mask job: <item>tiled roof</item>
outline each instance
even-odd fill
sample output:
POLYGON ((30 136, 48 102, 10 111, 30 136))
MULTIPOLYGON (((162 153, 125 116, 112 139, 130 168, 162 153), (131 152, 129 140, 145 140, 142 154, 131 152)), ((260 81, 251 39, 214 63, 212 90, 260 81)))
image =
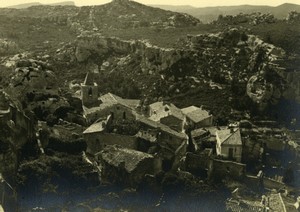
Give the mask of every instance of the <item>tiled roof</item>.
POLYGON ((146 159, 150 159, 154 157, 153 156, 149 154, 134 150, 130 149, 123 148, 119 148, 115 146, 107 146, 101 153, 100 152, 102 159, 111 165, 118 167, 122 164, 124 164, 124 167, 128 173, 130 173, 136 169, 139 163, 146 159))
POLYGON ((218 130, 216 133, 216 135, 220 140, 221 144, 234 145, 242 145, 240 130, 238 129, 233 129, 233 133, 231 130, 232 129, 226 129, 222 130, 218 130))
POLYGON ((97 122, 93 124, 84 131, 83 134, 88 134, 92 133, 101 132, 105 130, 105 128, 103 128, 103 123, 106 123, 106 120, 102 120, 104 121, 97 122))
POLYGON ((153 128, 158 129, 164 132, 172 135, 177 137, 181 139, 186 139, 186 135, 184 133, 180 133, 172 129, 165 125, 158 122, 153 121, 146 117, 141 115, 137 115, 137 121, 138 121, 153 128))
POLYGON ((182 108, 181 110, 185 115, 198 109, 201 109, 195 106, 188 106, 190 107, 182 108))
POLYGON ((163 102, 156 102, 154 103, 149 105, 149 106, 152 111, 156 111, 156 113, 157 115, 152 116, 151 119, 155 121, 159 121, 161 117, 162 118, 171 115, 172 115, 177 118, 181 120, 185 119, 184 118, 184 115, 180 109, 178 108, 173 104, 166 104, 163 102))
POLYGON ((211 115, 207 112, 209 111, 203 110, 200 108, 193 106, 191 106, 186 108, 181 109, 181 110, 183 113, 184 114, 190 119, 194 122, 196 123, 200 122, 205 119, 211 117, 211 115))
POLYGON ((200 128, 200 129, 193 130, 191 133, 192 137, 195 138, 196 137, 203 136, 208 133, 208 131, 200 128))
POLYGON ((140 102, 140 100, 132 99, 124 99, 116 95, 111 93, 107 93, 107 94, 100 96, 99 99, 100 100, 102 101, 102 104, 105 103, 108 105, 111 105, 119 103, 120 104, 124 106, 128 107, 132 109, 135 109, 136 107, 140 102))

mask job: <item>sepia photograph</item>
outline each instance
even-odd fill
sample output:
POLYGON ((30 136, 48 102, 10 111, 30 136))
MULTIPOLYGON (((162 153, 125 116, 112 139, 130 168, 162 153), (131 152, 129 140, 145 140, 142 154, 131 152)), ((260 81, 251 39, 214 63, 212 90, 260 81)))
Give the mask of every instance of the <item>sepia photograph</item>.
POLYGON ((300 0, 168 0, 0 0, 0 212, 217 212, 300 212, 300 0))

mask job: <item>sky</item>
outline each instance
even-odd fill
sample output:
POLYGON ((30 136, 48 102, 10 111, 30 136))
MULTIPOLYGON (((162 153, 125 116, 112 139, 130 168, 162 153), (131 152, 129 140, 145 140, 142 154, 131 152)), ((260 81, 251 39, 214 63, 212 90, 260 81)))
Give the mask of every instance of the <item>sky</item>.
MULTIPOLYGON (((220 0, 216 1, 210 0, 158 0, 136 0, 137 2, 150 5, 152 4, 177 5, 190 5, 196 7, 220 6, 243 5, 243 4, 256 5, 264 5, 277 6, 284 3, 291 3, 300 4, 300 0, 220 0)), ((38 2, 45 4, 50 3, 55 3, 65 1, 69 1, 67 0, 0 0, 0 7, 4 7, 14 5, 21 4, 25 3, 38 2)), ((76 6, 91 5, 95 5, 104 4, 110 2, 110 0, 72 0, 75 2, 76 6)))

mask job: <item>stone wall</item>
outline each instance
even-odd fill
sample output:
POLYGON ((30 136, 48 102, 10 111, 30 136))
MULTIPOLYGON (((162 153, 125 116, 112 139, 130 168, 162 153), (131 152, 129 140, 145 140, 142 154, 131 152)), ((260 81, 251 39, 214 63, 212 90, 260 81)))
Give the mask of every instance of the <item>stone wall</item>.
POLYGON ((123 118, 128 119, 135 120, 135 117, 131 109, 122 105, 118 104, 117 104, 101 109, 96 109, 98 108, 92 109, 94 110, 85 114, 88 123, 92 123, 98 119, 101 118, 106 117, 112 114, 113 112, 113 119, 122 120, 123 118), (124 116, 125 114, 125 118, 124 116))
POLYGON ((188 172, 195 173, 197 174, 202 173, 205 175, 207 175, 207 170, 211 169, 212 161, 209 154, 196 154, 188 152, 186 155, 185 167, 188 172))
POLYGON ((235 179, 241 179, 245 174, 246 169, 246 165, 244 164, 239 163, 231 161, 222 160, 214 159, 212 162, 212 168, 213 169, 209 170, 209 175, 208 173, 209 178, 219 181, 220 181, 223 179, 228 179, 226 178, 235 179))
POLYGON ((195 125, 195 129, 205 127, 209 127, 213 125, 213 116, 211 116, 207 118, 196 124, 195 125))
POLYGON ((137 138, 134 136, 123 135, 111 133, 92 133, 90 134, 86 134, 85 133, 84 138, 87 144, 87 152, 91 154, 93 154, 97 153, 102 150, 105 146, 110 145, 116 145, 120 146, 124 148, 133 149, 137 149, 137 138))
POLYGON ((270 189, 274 189, 278 190, 283 188, 287 186, 283 183, 269 178, 265 177, 263 179, 263 184, 265 188, 270 189))

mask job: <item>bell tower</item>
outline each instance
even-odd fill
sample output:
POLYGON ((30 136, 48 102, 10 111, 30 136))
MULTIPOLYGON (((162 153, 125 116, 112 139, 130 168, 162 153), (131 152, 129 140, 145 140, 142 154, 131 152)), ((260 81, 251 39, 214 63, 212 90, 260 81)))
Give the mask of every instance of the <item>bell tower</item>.
POLYGON ((97 83, 94 82, 94 74, 89 72, 88 74, 87 72, 85 79, 83 83, 81 83, 81 93, 82 105, 89 108, 98 106, 99 100, 98 101, 99 94, 98 87, 97 83))

